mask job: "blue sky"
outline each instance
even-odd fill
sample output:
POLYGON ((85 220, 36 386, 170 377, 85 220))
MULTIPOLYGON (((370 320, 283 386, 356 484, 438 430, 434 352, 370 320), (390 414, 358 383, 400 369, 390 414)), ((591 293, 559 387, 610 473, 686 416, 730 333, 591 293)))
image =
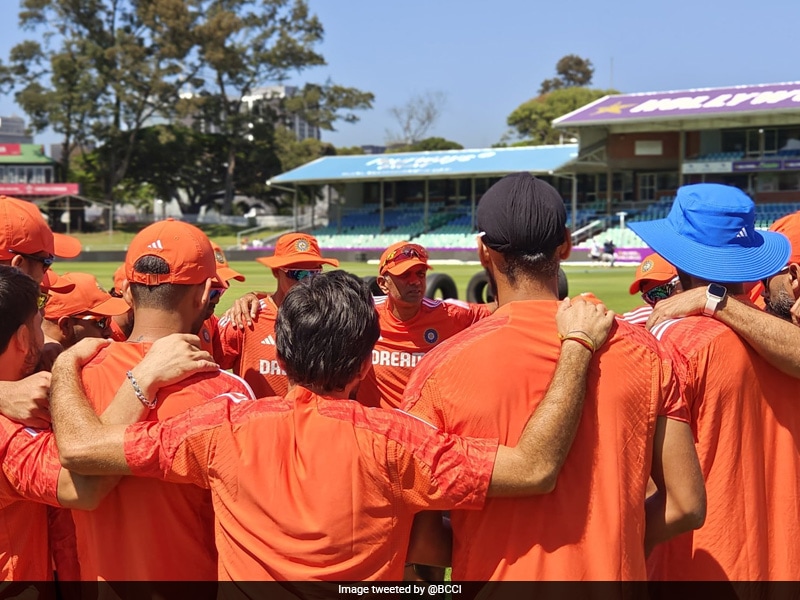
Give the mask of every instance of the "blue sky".
MULTIPOLYGON (((641 92, 800 80, 800 69, 797 65, 796 25, 800 18, 800 1, 777 0, 767 3, 738 0, 672 0, 668 2, 644 2, 637 0, 546 2, 539 0, 405 0, 399 3, 382 0, 308 0, 327 31, 320 49, 329 65, 302 73, 293 82, 331 80, 375 93, 374 109, 363 113, 359 124, 339 124, 337 132, 323 134, 323 139, 339 146, 385 143, 387 130, 396 129, 388 110, 405 102, 411 95, 437 90, 447 94, 445 110, 430 134, 454 140, 467 147, 486 147, 498 141, 507 129, 505 119, 516 106, 535 95, 541 80, 554 76, 557 59, 572 53, 591 59, 595 66, 594 87, 608 87, 612 85, 623 92, 641 92)), ((26 37, 12 17, 0 20, 0 55, 5 60, 11 47, 26 37)), ((10 98, 0 98, 0 115, 22 114, 10 98)), ((35 140, 45 143, 60 141, 51 134, 40 134, 35 140)))

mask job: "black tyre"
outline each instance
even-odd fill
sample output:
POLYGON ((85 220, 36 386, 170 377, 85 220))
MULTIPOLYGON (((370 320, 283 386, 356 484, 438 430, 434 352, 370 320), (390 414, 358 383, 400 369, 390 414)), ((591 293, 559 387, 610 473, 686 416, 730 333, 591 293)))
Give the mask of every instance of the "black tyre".
POLYGON ((385 294, 380 288, 377 283, 377 276, 366 276, 362 278, 368 286, 372 295, 375 296, 384 296, 385 294))
POLYGON ((564 298, 568 297, 569 293, 569 288, 568 283, 567 276, 565 272, 562 268, 559 268, 558 279, 558 293, 559 299, 563 300, 564 298))
POLYGON ((467 287, 467 302, 474 303, 485 304, 494 302, 495 299, 489 281, 488 275, 485 271, 481 271, 473 276, 470 280, 467 287))
POLYGON ((428 276, 427 280, 425 296, 428 298, 433 298, 440 297, 444 299, 458 299, 458 293, 457 287, 454 281, 449 275, 442 273, 435 273, 428 276))

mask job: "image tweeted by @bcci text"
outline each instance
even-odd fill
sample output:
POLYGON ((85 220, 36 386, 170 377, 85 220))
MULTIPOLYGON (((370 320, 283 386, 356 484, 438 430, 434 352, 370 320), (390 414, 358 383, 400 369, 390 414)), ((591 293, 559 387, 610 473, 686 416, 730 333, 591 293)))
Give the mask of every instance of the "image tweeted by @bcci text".
POLYGON ((461 594, 462 588, 461 584, 443 583, 423 583, 373 584, 339 584, 338 589, 340 596, 355 596, 396 595, 401 594, 422 597, 431 597, 448 595, 455 596, 461 594))

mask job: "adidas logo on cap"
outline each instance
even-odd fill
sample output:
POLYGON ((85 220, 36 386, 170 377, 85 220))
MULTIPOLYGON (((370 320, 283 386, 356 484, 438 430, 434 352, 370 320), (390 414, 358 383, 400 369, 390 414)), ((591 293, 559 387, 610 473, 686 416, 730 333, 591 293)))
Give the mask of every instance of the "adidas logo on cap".
POLYGON ((147 248, 154 249, 163 249, 162 241, 159 239, 154 242, 148 244, 147 248))

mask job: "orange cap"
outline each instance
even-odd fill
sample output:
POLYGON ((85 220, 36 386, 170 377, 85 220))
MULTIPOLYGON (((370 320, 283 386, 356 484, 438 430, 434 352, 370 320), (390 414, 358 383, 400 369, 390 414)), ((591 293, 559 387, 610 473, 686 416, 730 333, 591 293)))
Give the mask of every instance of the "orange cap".
POLYGON ((269 267, 275 269, 290 266, 319 266, 327 264, 335 267, 339 265, 339 261, 335 259, 322 257, 318 242, 312 235, 295 232, 283 235, 277 241, 273 257, 260 257, 255 260, 269 267))
POLYGON ((797 263, 800 264, 800 211, 793 213, 785 216, 777 220, 770 226, 769 230, 780 233, 787 237, 791 245, 791 252, 787 264, 797 263))
POLYGON ((216 272, 218 281, 224 285, 224 287, 228 287, 228 281, 234 279, 241 282, 245 281, 245 276, 231 268, 221 247, 213 241, 211 243, 216 263, 216 272))
POLYGON ((52 270, 52 269, 48 269, 44 274, 43 280, 40 285, 41 288, 46 291, 67 292, 71 290, 75 287, 74 283, 67 281, 52 270))
POLYGON ((661 285, 668 283, 678 275, 676 268, 659 255, 654 252, 646 257, 637 268, 634 279, 629 289, 629 294, 634 294, 646 292, 655 287, 661 285))
POLYGON ((80 242, 74 237, 53 233, 37 208, 33 203, 15 198, 0 195, 0 260, 10 260, 14 255, 13 250, 19 253, 32 254, 40 252, 46 252, 52 255, 64 258, 73 258, 80 254, 81 248, 80 242))
POLYGON ((75 272, 62 274, 59 278, 73 284, 73 289, 65 292, 50 291, 50 297, 44 309, 45 318, 55 320, 61 317, 67 317, 86 313, 104 316, 113 316, 123 314, 129 310, 128 304, 122 299, 113 297, 101 287, 97 280, 93 275, 75 272))
POLYGON ((190 285, 203 283, 208 279, 214 279, 216 275, 216 263, 209 239, 201 230, 187 223, 175 220, 170 218, 153 224, 140 231, 130 243, 125 260, 125 276, 130 283, 138 283, 150 286, 154 286, 165 283, 190 285), (145 256, 156 256, 163 259, 169 267, 169 274, 144 274, 135 272, 133 267, 137 260, 145 256))
POLYGON ((126 273, 125 264, 121 264, 115 271, 113 275, 113 289, 118 293, 122 293, 122 285, 126 278, 126 273))
POLYGON ((407 241, 402 241, 391 245, 382 253, 379 263, 379 274, 383 275, 388 272, 393 275, 401 275, 414 267, 422 266, 428 269, 433 269, 428 263, 428 253, 421 245, 411 243, 407 241))

